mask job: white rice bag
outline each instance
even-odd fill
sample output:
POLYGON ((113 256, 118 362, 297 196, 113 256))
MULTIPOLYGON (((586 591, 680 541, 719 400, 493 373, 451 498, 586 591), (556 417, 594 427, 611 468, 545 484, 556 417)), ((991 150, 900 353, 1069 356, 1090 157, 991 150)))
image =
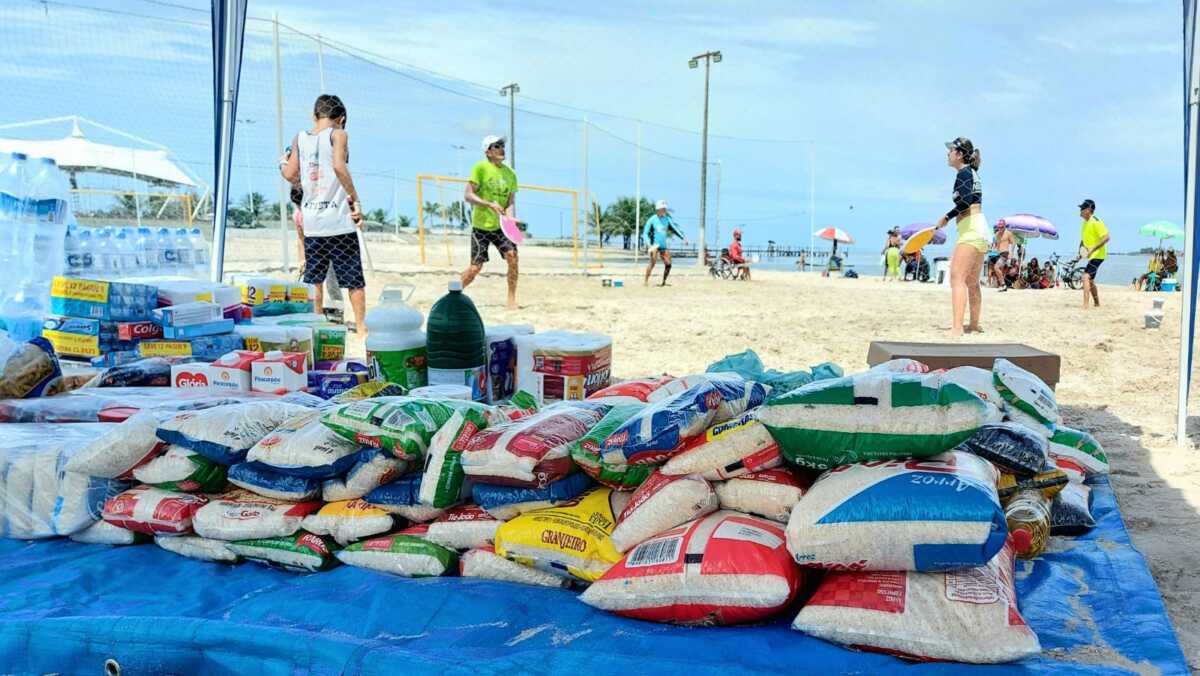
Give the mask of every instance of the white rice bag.
POLYGON ((404 577, 424 577, 444 575, 457 564, 457 554, 451 550, 406 531, 357 542, 336 552, 337 559, 346 564, 404 577))
POLYGON ((486 545, 466 552, 460 557, 460 573, 462 577, 471 577, 503 581, 539 586, 564 588, 570 585, 569 579, 514 562, 496 554, 494 546, 486 545))
POLYGON ((431 438, 426 453, 422 479, 418 496, 422 504, 438 508, 445 508, 460 503, 463 497, 465 476, 461 460, 463 452, 467 450, 474 436, 489 425, 485 411, 472 408, 459 408, 431 438))
POLYGON ((114 525, 131 530, 152 535, 163 534, 182 534, 191 532, 193 516, 198 509, 207 503, 207 497, 166 491, 146 486, 138 486, 107 500, 103 509, 103 519, 114 525))
POLYGON ((329 479, 322 483, 322 499, 326 502, 336 502, 361 498, 380 486, 391 482, 405 473, 407 469, 407 463, 394 457, 389 453, 381 449, 370 448, 362 450, 355 463, 344 477, 329 479))
POLYGON ((294 416, 309 410, 303 406, 272 400, 265 400, 221 406, 197 411, 188 411, 176 414, 159 425, 157 435, 161 440, 193 450, 221 464, 230 465, 243 461, 246 452, 272 431, 294 416))
POLYGON ((84 544, 131 545, 149 539, 146 535, 113 525, 105 521, 97 521, 87 528, 70 536, 70 540, 84 544))
POLYGON ((238 555, 228 548, 227 542, 198 536, 183 535, 179 536, 160 536, 155 536, 155 542, 159 547, 176 554, 186 557, 204 561, 216 562, 235 563, 239 560, 238 555))
POLYGON ((448 510, 428 525, 428 529, 425 536, 427 540, 451 549, 464 550, 480 547, 494 542, 496 529, 503 523, 476 505, 463 505, 448 510))
POLYGON ((662 473, 668 475, 700 474, 703 478, 714 481, 781 466, 782 462, 779 447, 766 428, 757 421, 755 412, 751 411, 733 420, 713 426, 703 434, 693 437, 684 443, 683 448, 666 462, 661 469, 662 473))
POLYGON ((957 384, 972 392, 982 400, 993 405, 1002 412, 1007 409, 1006 404, 995 384, 992 371, 974 366, 963 366, 950 369, 942 373, 941 377, 943 381, 957 384))
POLYGON ((1049 386, 1036 375, 1003 358, 994 360, 992 372, 996 388, 1008 404, 1046 425, 1053 425, 1059 422, 1060 416, 1054 392, 1049 386))
POLYGON ((138 412, 73 454, 66 466, 66 470, 90 476, 108 478, 128 478, 133 469, 155 457, 165 446, 157 436, 158 419, 155 414, 148 412, 138 412))
POLYGON ((612 542, 617 551, 623 552, 659 533, 717 510, 719 502, 712 485, 706 480, 697 476, 667 476, 659 471, 653 474, 633 494, 628 504, 618 517, 616 526, 612 532, 612 542))
POLYGON ((198 509, 193 517, 193 529, 200 537, 225 541, 291 536, 300 528, 304 518, 320 509, 321 503, 317 501, 294 503, 265 498, 247 491, 235 491, 226 495, 214 497, 209 503, 198 509))
POLYGON ((714 484, 722 509, 737 511, 762 516, 781 523, 787 523, 793 508, 800 500, 811 483, 800 479, 788 469, 779 468, 742 475, 738 477, 714 484))
POLYGON ((335 548, 331 540, 324 536, 320 536, 301 530, 289 536, 235 541, 226 544, 229 550, 243 558, 290 572, 305 573, 315 573, 335 567, 339 563, 332 553, 335 548))
POLYGON ((195 493, 220 493, 226 485, 227 467, 211 460, 193 451, 179 446, 169 446, 165 453, 138 467, 133 470, 134 479, 145 484, 172 491, 195 493))
POLYGON ((570 447, 602 419, 609 408, 601 404, 574 401, 552 405, 529 417, 488 427, 471 437, 468 447, 461 455, 460 462, 465 474, 477 480, 497 484, 543 487, 568 475, 573 465, 570 455, 570 447))
POLYGON ((340 546, 345 546, 352 542, 387 532, 396 526, 396 519, 386 511, 359 499, 355 499, 327 504, 318 511, 305 517, 302 524, 304 530, 320 535, 330 535, 340 546))
POLYGON ((322 423, 323 412, 318 410, 307 410, 288 420, 261 439, 247 453, 246 460, 260 462, 284 473, 299 474, 312 478, 327 478, 344 473, 354 462, 360 447, 344 438, 322 423))
POLYGON ((322 484, 320 479, 301 477, 280 473, 266 465, 256 462, 241 462, 230 467, 227 476, 229 483, 265 497, 288 502, 307 502, 315 499, 321 494, 322 484))

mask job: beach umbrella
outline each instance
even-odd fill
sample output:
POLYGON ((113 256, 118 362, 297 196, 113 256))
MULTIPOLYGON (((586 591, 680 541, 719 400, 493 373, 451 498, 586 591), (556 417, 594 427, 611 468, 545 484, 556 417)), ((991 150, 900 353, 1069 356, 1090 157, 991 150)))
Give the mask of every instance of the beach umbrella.
MULTIPOLYGON (((934 225, 930 223, 917 222, 919 223, 912 223, 900 227, 899 234, 903 240, 907 240, 919 231, 930 229, 934 225)), ((936 245, 944 244, 946 240, 946 236, 944 228, 934 231, 932 240, 928 243, 936 245)))
POLYGON ((1171 221, 1163 220, 1156 220, 1139 227, 1139 234, 1149 237, 1158 239, 1160 249, 1164 239, 1184 239, 1184 231, 1178 226, 1171 221))
POLYGON ((815 233, 817 237, 832 241, 833 245, 832 255, 836 255, 838 242, 848 243, 846 244, 854 243, 853 237, 841 229, 834 227, 827 227, 815 233))
POLYGON ((1057 229, 1048 219, 1035 215, 1022 213, 1009 216, 1003 219, 1007 225, 1008 229, 1016 234, 1028 238, 1040 237, 1056 241, 1059 237, 1057 229))

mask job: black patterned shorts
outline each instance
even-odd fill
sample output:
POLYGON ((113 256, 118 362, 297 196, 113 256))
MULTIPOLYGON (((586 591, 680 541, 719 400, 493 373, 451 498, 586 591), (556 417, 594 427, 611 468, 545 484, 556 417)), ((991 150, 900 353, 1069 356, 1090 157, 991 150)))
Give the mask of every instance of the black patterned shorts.
POLYGON ((502 255, 506 255, 509 251, 516 252, 518 247, 500 230, 488 231, 473 228, 471 244, 471 265, 481 265, 489 260, 488 246, 493 244, 502 255))
POLYGON ((366 287, 362 266, 357 232, 326 237, 304 237, 305 264, 303 282, 310 284, 323 284, 328 268, 332 266, 340 287, 346 289, 358 289, 366 287))

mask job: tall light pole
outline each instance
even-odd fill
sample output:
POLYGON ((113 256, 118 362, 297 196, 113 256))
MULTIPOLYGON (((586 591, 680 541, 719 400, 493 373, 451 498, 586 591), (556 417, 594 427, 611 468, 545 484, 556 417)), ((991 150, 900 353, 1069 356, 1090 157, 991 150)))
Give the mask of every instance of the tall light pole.
POLYGON ((711 63, 719 63, 722 59, 721 51, 710 51, 691 58, 688 63, 689 69, 696 69, 699 64, 699 60, 703 59, 705 64, 704 101, 701 168, 700 181, 701 185, 700 196, 699 225, 697 267, 705 267, 706 250, 705 233, 705 213, 706 201, 708 120, 709 102, 709 87, 711 63))
MULTIPOLYGON (((464 145, 456 144, 451 144, 450 148, 458 151, 460 165, 459 170, 465 169, 465 153, 467 149, 464 145)), ((469 171, 462 174, 464 177, 469 175, 469 171)))
POLYGON ((508 156, 510 167, 515 170, 516 166, 515 157, 515 95, 520 92, 520 88, 518 84, 514 82, 501 88, 499 92, 502 97, 508 96, 510 104, 510 131, 508 141, 508 156))

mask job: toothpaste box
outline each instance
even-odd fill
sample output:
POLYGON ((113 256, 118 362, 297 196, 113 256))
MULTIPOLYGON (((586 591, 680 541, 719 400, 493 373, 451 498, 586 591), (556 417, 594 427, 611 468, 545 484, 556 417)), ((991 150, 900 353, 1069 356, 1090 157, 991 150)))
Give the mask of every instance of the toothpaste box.
POLYGON ((237 350, 224 355, 209 365, 208 369, 210 390, 214 392, 245 392, 251 390, 251 365, 264 357, 264 353, 253 351, 237 350))
POLYGON ((170 327, 179 328, 212 323, 223 319, 223 311, 221 306, 211 302, 198 301, 160 308, 153 311, 154 318, 165 328, 170 327))
POLYGON ((50 341, 58 355, 70 357, 99 357, 116 350, 131 350, 135 348, 134 341, 123 341, 119 339, 119 326, 116 322, 74 317, 47 317, 43 324, 42 335, 50 341))
POLYGON ((137 345, 137 352, 142 358, 155 357, 193 357, 192 342, 184 340, 144 340, 137 345))
POLYGON ((181 340, 232 333, 235 325, 234 319, 220 319, 215 321, 184 326, 166 326, 162 329, 164 338, 174 340, 181 340))
POLYGON ((203 363, 190 363, 188 364, 176 364, 171 367, 171 387, 181 389, 198 388, 205 389, 209 388, 210 379, 208 365, 203 363))
POLYGON ((302 353, 282 352, 267 352, 262 359, 255 361, 251 364, 251 391, 279 394, 307 389, 307 355, 302 353))
POLYGON ((240 303, 241 297, 241 291, 234 287, 222 284, 217 284, 192 280, 183 280, 179 281, 165 281, 157 283, 157 306, 174 306, 194 302, 212 302, 224 308, 240 303))
POLYGON ((157 306, 157 287, 139 284, 111 282, 56 276, 51 284, 51 312, 58 315, 114 321, 140 321, 150 319, 152 310, 157 306))
POLYGON ((233 333, 204 336, 198 336, 191 339, 192 355, 201 360, 212 361, 229 352, 244 349, 244 342, 242 337, 233 333))
POLYGON ((106 368, 128 364, 143 359, 136 350, 125 350, 108 352, 101 356, 93 357, 90 361, 91 366, 99 368, 106 368))
POLYGON ((151 321, 141 321, 139 322, 122 322, 116 324, 117 332, 117 336, 120 341, 133 341, 162 338, 162 327, 151 321))

